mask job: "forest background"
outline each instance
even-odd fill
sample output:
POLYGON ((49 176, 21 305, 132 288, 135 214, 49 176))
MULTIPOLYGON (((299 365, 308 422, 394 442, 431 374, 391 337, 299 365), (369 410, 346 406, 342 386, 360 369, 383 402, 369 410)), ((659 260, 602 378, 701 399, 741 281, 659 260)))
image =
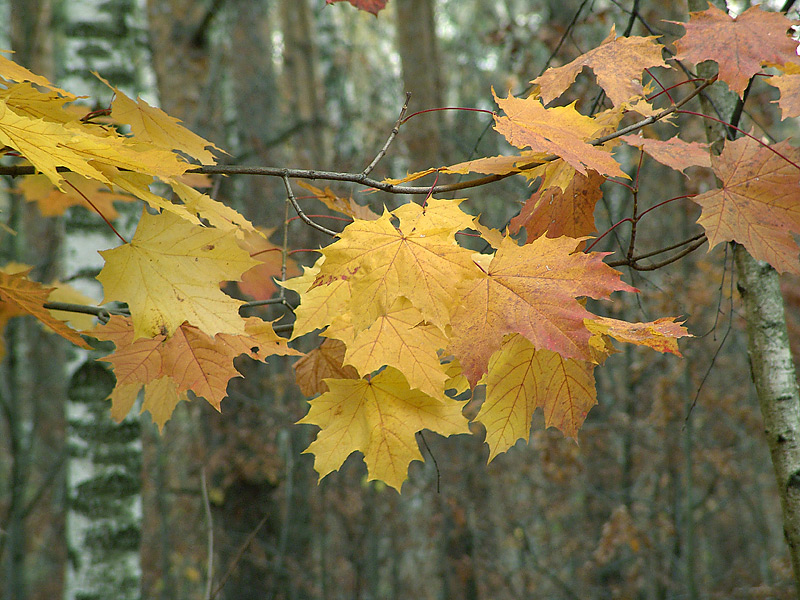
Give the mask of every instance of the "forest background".
MULTIPOLYGON (((522 444, 487 464, 488 448, 478 436, 447 439, 425 435, 425 463, 413 463, 402 495, 367 479, 363 463, 355 457, 319 483, 306 449, 316 428, 293 424, 307 412, 306 399, 296 387, 290 359, 270 358, 268 364, 236 362, 247 377, 231 381, 221 415, 199 402, 182 403, 160 437, 149 416, 128 418, 133 468, 142 486, 111 489, 141 505, 141 531, 119 547, 118 540, 105 540, 109 566, 137 557, 143 598, 197 598, 235 566, 218 595, 224 598, 588 598, 792 597, 793 587, 774 479, 749 372, 743 322, 732 280, 730 255, 721 246, 708 255, 705 247, 654 273, 626 272, 627 280, 647 294, 614 301, 614 317, 645 322, 661 315, 685 315, 695 339, 683 345, 684 359, 627 346, 597 371, 599 402, 579 434, 580 447, 536 418, 529 447, 522 444)), ((385 141, 410 90, 410 112, 449 105, 495 110, 490 92, 522 94, 531 78, 600 44, 614 23, 618 32, 664 35, 664 43, 682 34, 687 7, 665 2, 558 1, 392 0, 378 18, 345 5, 327 6, 321 1, 75 1, 3 1, 2 47, 16 51, 13 59, 65 88, 91 97, 95 108, 108 107, 112 91, 90 73, 96 72, 134 97, 140 94, 231 154, 224 162, 359 172, 385 141)), ((81 411, 67 412, 80 387, 73 374, 84 359, 32 322, 14 319, 7 328, 0 397, 0 593, 4 599, 47 598, 70 593, 66 536, 68 472, 81 411)), ((3 213, 15 234, 2 236, 2 261, 32 264, 38 281, 65 280, 97 296, 86 281, 96 276, 100 263, 84 245, 108 233, 87 210, 72 207, 62 219, 42 220, 37 206, 10 192, 3 213)), ((464 110, 421 114, 407 123, 376 172, 382 177, 507 152, 508 146, 490 131, 491 116, 464 110)), ((256 223, 281 228, 286 190, 279 179, 231 177, 213 181, 214 198, 230 203, 256 223)), ((532 192, 520 177, 470 193, 465 207, 493 227, 504 227, 532 192)), ((688 203, 664 211, 637 234, 655 248, 696 234, 699 208, 688 203)), ((708 183, 646 161, 640 175, 640 198, 646 203, 703 189, 708 183)), ((751 89, 752 118, 780 139, 794 132, 770 103, 778 94, 769 85, 751 89)), ((626 215, 626 192, 608 184, 595 216, 601 232, 626 215)), ((355 186, 331 185, 335 192, 376 208, 402 203, 402 198, 364 194, 355 186)), ((296 221, 291 232, 294 249, 318 247, 325 239, 296 221)), ((797 281, 783 279, 791 321, 800 293, 797 281)), ((576 94, 595 98, 593 77, 585 73, 578 78, 576 94)), ((107 404, 83 428, 112 428, 107 404)), ((311 265, 313 253, 291 255, 298 265, 311 265)), ((122 229, 139 214, 120 208, 122 229)), ((259 314, 274 320, 282 311, 268 305, 259 314)), ((612 234, 598 250, 617 250, 612 234)))

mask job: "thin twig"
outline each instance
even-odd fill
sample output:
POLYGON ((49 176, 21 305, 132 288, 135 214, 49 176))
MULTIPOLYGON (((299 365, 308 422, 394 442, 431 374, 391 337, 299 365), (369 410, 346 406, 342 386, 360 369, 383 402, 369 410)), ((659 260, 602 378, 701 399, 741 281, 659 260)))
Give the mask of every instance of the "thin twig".
POLYGON ((405 116, 411 97, 411 92, 406 92, 406 98, 398 118, 387 140, 379 152, 367 167, 362 171, 361 175, 365 177, 369 175, 386 153, 389 147, 399 133, 399 129, 405 116))
POLYGON ((301 220, 313 228, 333 237, 337 237, 338 233, 323 226, 318 224, 305 215, 298 203, 293 193, 289 179, 290 175, 286 172, 281 175, 287 192, 287 196, 301 220))
POLYGON ((682 258, 699 248, 707 242, 704 238, 692 244, 677 254, 660 262, 645 266, 642 266, 635 263, 628 265, 631 268, 638 271, 652 271, 657 270, 682 258))
POLYGON ((260 530, 267 521, 269 514, 267 513, 256 526, 240 546, 236 554, 230 563, 225 573, 220 582, 208 598, 208 600, 214 600, 219 593, 223 588, 227 581, 231 576, 241 560, 245 552, 252 542, 260 530))
POLYGON ((201 485, 203 502, 207 521, 208 538, 207 543, 208 565, 207 570, 206 587, 204 596, 206 600, 211 600, 211 595, 213 579, 214 539, 213 526, 213 522, 208 494, 207 483, 204 466, 201 470, 201 485))

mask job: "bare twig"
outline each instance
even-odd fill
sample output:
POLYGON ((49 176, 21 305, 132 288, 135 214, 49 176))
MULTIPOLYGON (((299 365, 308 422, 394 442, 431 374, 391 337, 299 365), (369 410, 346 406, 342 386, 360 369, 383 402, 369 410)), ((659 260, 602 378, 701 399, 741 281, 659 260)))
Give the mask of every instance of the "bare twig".
POLYGON ((384 145, 376 156, 366 168, 362 171, 361 175, 365 177, 368 176, 385 154, 399 132, 399 128, 405 116, 411 96, 411 92, 406 92, 406 99, 399 116, 389 136, 384 145))
POLYGON ((252 542, 257 534, 267 521, 269 514, 265 514, 261 520, 251 532, 240 546, 236 554, 230 563, 220 582, 208 598, 208 600, 214 600, 233 573, 238 564, 241 560, 245 552, 252 542))
POLYGON ((323 226, 318 224, 309 218, 302 210, 293 193, 289 179, 290 175, 285 171, 282 176, 287 193, 287 197, 293 206, 298 215, 301 220, 313 228, 333 237, 337 236, 338 233, 323 226))
POLYGON ((212 598, 211 594, 213 579, 214 555, 214 541, 213 522, 208 494, 207 483, 204 466, 201 470, 201 485, 203 502, 206 516, 208 533, 207 544, 208 563, 207 570, 206 587, 204 597, 207 600, 212 598))

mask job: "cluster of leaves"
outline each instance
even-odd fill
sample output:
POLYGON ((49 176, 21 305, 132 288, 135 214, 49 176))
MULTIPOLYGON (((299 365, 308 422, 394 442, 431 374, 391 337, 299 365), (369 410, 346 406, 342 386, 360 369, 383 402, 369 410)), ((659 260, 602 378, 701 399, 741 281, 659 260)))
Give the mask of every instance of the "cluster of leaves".
MULTIPOLYGON (((785 141, 770 147, 751 136, 727 144, 718 157, 701 143, 674 137, 665 141, 631 135, 653 123, 672 118, 684 104, 718 79, 700 81, 682 100, 673 100, 650 69, 676 70, 663 60, 665 48, 652 37, 617 37, 614 30, 601 45, 564 66, 550 69, 533 81, 533 92, 525 97, 494 97, 504 114, 495 116, 495 127, 520 153, 479 159, 413 174, 383 186, 393 186, 432 172, 505 176, 520 174, 540 186, 505 232, 489 229, 460 208, 461 200, 428 199, 381 213, 310 187, 325 204, 353 219, 301 276, 287 280, 284 246, 280 285, 300 295, 291 340, 318 330, 326 341, 295 363, 298 383, 306 395, 318 395, 303 421, 322 428, 309 448, 321 477, 337 469, 352 452, 363 452, 370 476, 400 490, 411 461, 422 459, 415 435, 425 428, 447 436, 471 431, 462 411, 469 391, 485 385, 485 399, 474 420, 483 425, 492 458, 528 436, 533 412, 541 406, 547 424, 574 438, 596 399, 592 370, 614 351, 612 339, 679 355, 677 339, 689 334, 675 317, 633 324, 589 313, 582 299, 608 299, 614 291, 637 292, 603 261, 605 254, 586 251, 601 182, 629 179, 613 152, 623 143, 676 170, 710 168, 720 181, 719 188, 695 197, 710 247, 735 240, 780 271, 800 272, 797 249, 800 154, 785 141), (582 69, 590 68, 613 106, 592 116, 579 113, 575 105, 547 107, 566 92, 582 69), (474 253, 458 241, 468 229, 484 240, 488 252, 474 253), (525 244, 511 235, 525 228, 525 244)), ((106 264, 99 276, 107 301, 126 303, 130 316, 118 314, 82 334, 114 342, 117 351, 104 359, 113 365, 118 383, 112 394, 112 415, 121 419, 144 387, 144 406, 162 428, 178 402, 191 392, 219 408, 240 353, 261 361, 271 355, 300 354, 264 320, 239 316, 242 303, 220 290, 222 283, 247 279, 250 293, 263 296, 269 267, 255 259, 268 243, 263 233, 236 212, 194 189, 184 177, 194 161, 213 163, 212 146, 163 113, 116 90, 107 123, 71 105, 76 98, 3 58, 0 73, 5 81, 0 137, 7 153, 25 157, 56 189, 61 202, 84 201, 108 221, 113 207, 96 201, 97 194, 124 194, 147 203, 132 240, 102 254, 106 264), (150 187, 156 178, 170 187, 179 203, 155 194, 150 187), (109 123, 129 125, 131 134, 123 135, 109 123)), ((691 16, 674 58, 697 62, 711 59, 719 63, 719 79, 742 97, 749 81, 765 65, 779 71, 767 81, 780 89, 783 117, 800 115, 800 65, 787 18, 753 7, 735 19, 713 7, 691 16)), ((0 276, 3 317, 29 312, 75 343, 82 343, 76 332, 56 321, 42 308, 49 290, 16 273, 0 276)), ((32 197, 47 198, 54 190, 33 191, 20 188, 32 197)))

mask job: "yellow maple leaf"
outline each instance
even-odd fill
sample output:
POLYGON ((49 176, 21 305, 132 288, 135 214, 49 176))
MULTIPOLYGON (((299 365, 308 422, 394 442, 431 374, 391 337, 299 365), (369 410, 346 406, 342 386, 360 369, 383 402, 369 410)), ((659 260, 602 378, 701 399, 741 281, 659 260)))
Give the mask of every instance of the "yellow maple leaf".
POLYGON ((177 150, 197 159, 204 164, 215 164, 215 157, 207 148, 211 148, 224 153, 220 148, 182 126, 180 120, 169 115, 159 108, 150 106, 147 102, 140 98, 135 101, 98 75, 99 79, 115 91, 115 97, 112 103, 112 117, 115 121, 129 125, 134 136, 140 141, 150 143, 156 147, 171 150, 177 150))
POLYGON ((363 379, 325 380, 330 390, 311 402, 308 414, 298 422, 316 425, 322 429, 306 451, 315 455, 315 469, 322 478, 339 468, 350 454, 356 451, 362 452, 368 469, 369 480, 378 479, 399 491, 406 478, 410 461, 423 460, 415 437, 417 432, 428 429, 446 436, 469 432, 467 421, 460 413, 464 403, 449 399, 435 399, 419 391, 410 389, 401 372, 389 367, 368 381, 363 379))
POLYGON ((398 297, 386 314, 379 316, 371 326, 354 335, 352 326, 343 319, 332 324, 323 335, 343 341, 347 347, 343 363, 354 366, 363 377, 387 365, 392 366, 401 371, 407 379, 410 387, 418 389, 435 398, 443 399, 445 388, 445 383, 449 378, 440 362, 437 351, 447 345, 448 340, 437 327, 424 323, 420 312, 405 297, 398 297))
POLYGON ((136 337, 152 337, 159 334, 171 335, 185 320, 211 336, 221 333, 244 334, 244 321, 237 312, 242 302, 226 295, 219 288, 219 282, 238 280, 242 273, 257 263, 248 253, 237 245, 234 237, 221 230, 196 226, 170 213, 151 215, 144 210, 133 239, 122 247, 100 252, 106 263, 98 277, 105 289, 104 302, 117 301, 127 302, 131 311, 136 337))
POLYGON ((74 173, 63 173, 63 179, 69 183, 62 191, 55 187, 51 181, 43 175, 26 176, 17 189, 28 202, 36 202, 40 213, 44 216, 53 216, 62 215, 70 206, 80 206, 91 212, 96 211, 109 220, 117 219, 118 213, 113 205, 113 201, 130 202, 136 200, 132 196, 116 193, 108 190, 106 185, 96 180, 86 178, 74 173))
POLYGON ((170 185, 175 192, 183 202, 189 212, 205 220, 214 227, 224 231, 233 232, 239 239, 243 239, 246 233, 253 234, 257 236, 264 237, 262 232, 255 228, 251 222, 238 212, 230 207, 210 197, 179 181, 170 181, 170 185))
POLYGON ((72 171, 107 184, 111 183, 93 163, 108 165, 167 178, 183 174, 190 165, 171 152, 152 148, 145 148, 120 136, 109 134, 103 137, 94 134, 94 130, 77 123, 56 123, 15 113, 6 103, 0 103, 0 143, 15 149, 60 188, 62 177, 57 171, 58 167, 66 167, 72 171))
POLYGON ((597 403, 593 371, 594 365, 586 361, 564 358, 555 352, 535 348, 524 336, 514 334, 506 339, 501 349, 492 356, 487 374, 483 380, 486 384, 486 398, 476 419, 486 427, 486 441, 490 448, 490 461, 499 454, 506 451, 519 439, 528 441, 533 413, 538 407, 543 409, 546 427, 557 427, 565 436, 575 438, 590 409, 597 403))
POLYGON ((401 206, 392 213, 386 212, 378 219, 370 222, 358 220, 346 227, 337 241, 322 250, 326 258, 312 287, 328 285, 337 280, 347 280, 351 293, 349 310, 355 330, 361 331, 389 309, 398 297, 405 296, 422 314, 426 321, 443 329, 449 323, 451 311, 459 303, 451 282, 470 279, 479 273, 472 260, 472 252, 457 245, 454 235, 457 231, 471 227, 472 218, 458 208, 458 201, 429 199, 425 208, 412 203, 401 206), (394 227, 392 217, 399 219, 399 225, 394 227))
POLYGON ((350 300, 350 290, 347 280, 340 278, 333 280, 326 284, 311 288, 317 278, 325 257, 321 256, 313 267, 304 267, 304 274, 283 282, 278 282, 281 286, 294 291, 301 295, 301 304, 294 310, 295 320, 291 339, 295 339, 317 329, 321 329, 329 325, 346 310, 350 300))

